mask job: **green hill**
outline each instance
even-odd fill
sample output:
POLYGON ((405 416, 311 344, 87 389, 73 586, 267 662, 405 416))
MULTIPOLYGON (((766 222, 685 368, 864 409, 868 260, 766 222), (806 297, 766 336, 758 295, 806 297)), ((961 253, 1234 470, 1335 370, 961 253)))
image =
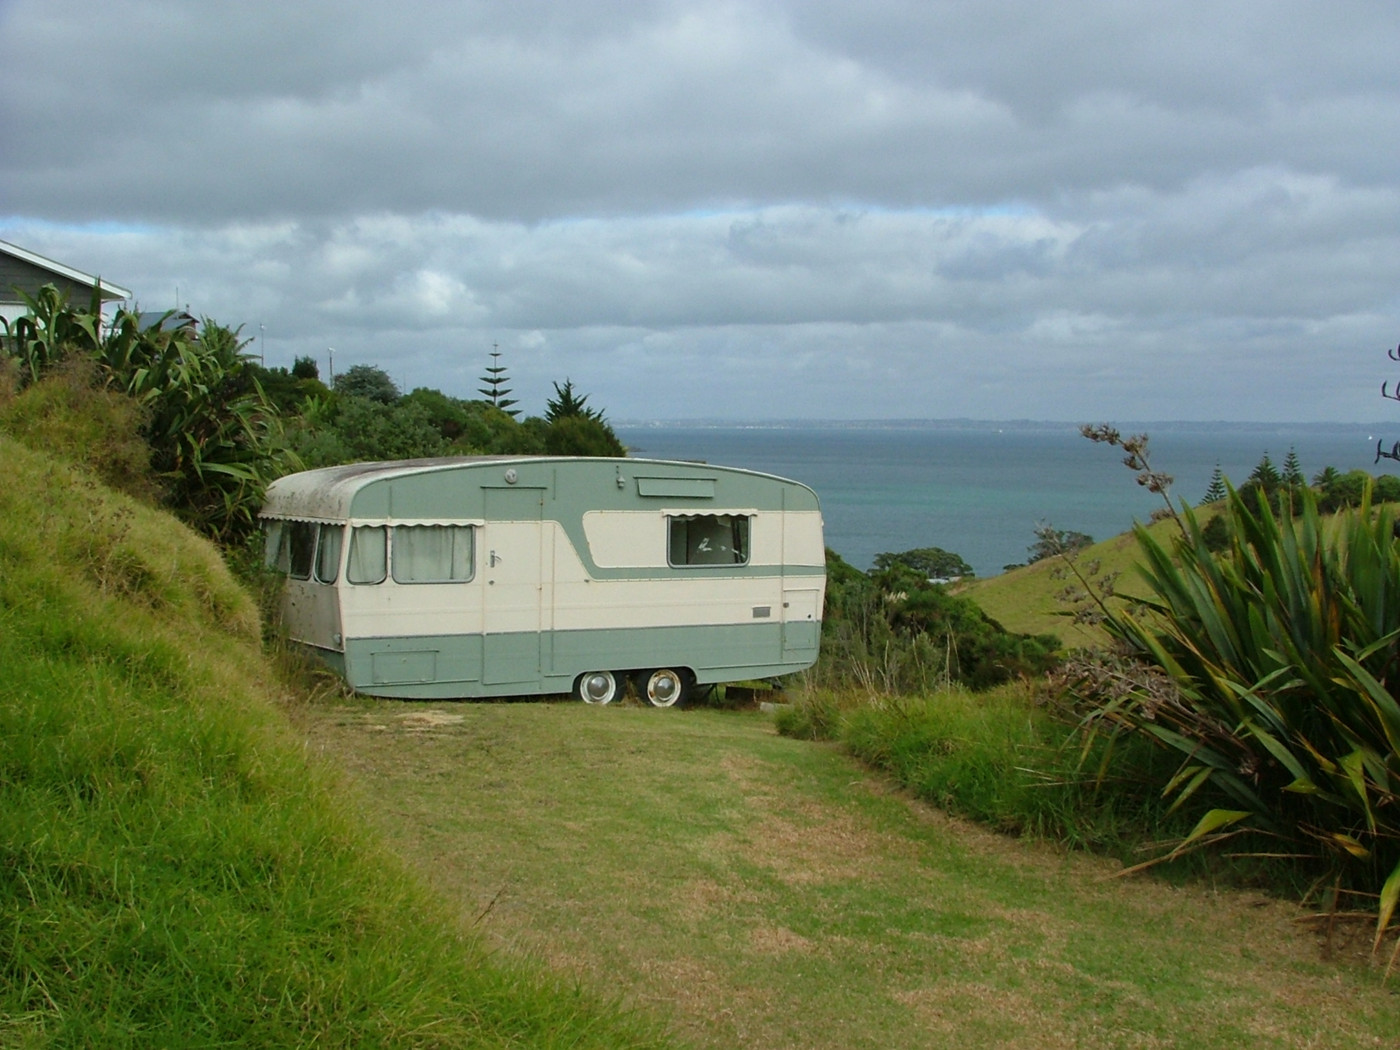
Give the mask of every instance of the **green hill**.
POLYGON ((312 761, 276 701, 280 684, 261 653, 257 611, 213 549, 165 514, 104 488, 91 477, 0 435, 6 477, 0 501, 0 1046, 618 1047, 662 1045, 651 1024, 551 982, 541 971, 486 951, 364 826, 331 772, 312 761))
MULTIPOLYGON (((1066 646, 1073 648, 1104 644, 1108 636, 1096 627, 1075 623, 1070 613, 1072 607, 1059 597, 1076 580, 1063 574, 1063 562, 1057 558, 1048 558, 996 576, 973 581, 958 590, 974 600, 987 614, 1011 631, 1033 634, 1047 633, 1056 634, 1066 646)), ((1128 532, 1093 545, 1077 554, 1076 561, 1084 572, 1097 562, 1099 575, 1118 572, 1116 587, 1118 593, 1128 595, 1143 592, 1143 585, 1135 570, 1139 560, 1139 548, 1134 533, 1128 532)), ((1178 527, 1173 521, 1167 520, 1152 524, 1148 530, 1161 541, 1178 527)))

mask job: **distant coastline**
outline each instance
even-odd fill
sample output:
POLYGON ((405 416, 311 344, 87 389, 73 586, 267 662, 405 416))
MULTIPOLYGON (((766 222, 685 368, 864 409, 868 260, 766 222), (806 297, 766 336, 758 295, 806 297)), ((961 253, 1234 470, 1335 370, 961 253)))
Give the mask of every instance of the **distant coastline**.
POLYGON ((1340 428, 1400 433, 1400 418, 1365 422, 1339 422, 1163 420, 1145 421, 1102 419, 1070 421, 1020 419, 986 420, 969 418, 832 420, 828 419, 730 420, 704 417, 692 419, 672 419, 658 420, 632 419, 610 420, 614 426, 629 429, 670 429, 779 430, 802 429, 869 430, 1053 431, 1076 430, 1085 422, 1110 422, 1125 432, 1160 431, 1185 432, 1315 432, 1334 431, 1340 428))

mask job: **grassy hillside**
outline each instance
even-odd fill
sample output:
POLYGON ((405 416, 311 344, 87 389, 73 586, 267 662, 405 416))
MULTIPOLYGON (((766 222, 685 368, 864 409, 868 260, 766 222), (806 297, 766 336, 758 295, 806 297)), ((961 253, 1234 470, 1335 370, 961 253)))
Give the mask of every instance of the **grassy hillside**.
MULTIPOLYGON (((973 581, 959 591, 974 600, 990 616, 1009 630, 1031 634, 1050 633, 1057 634, 1066 646, 1077 647, 1099 644, 1107 640, 1102 632, 1090 626, 1076 625, 1068 614, 1070 607, 1056 597, 1075 580, 1061 576, 1063 562, 1052 557, 994 577, 973 581)), ((1100 573, 1118 572, 1117 589, 1120 594, 1140 593, 1144 588, 1135 570, 1139 549, 1135 536, 1128 532, 1093 545, 1077 556, 1078 563, 1085 568, 1092 562, 1099 562, 1100 573)), ((1150 525, 1151 533, 1161 541, 1178 528, 1169 520, 1150 525)))
POLYGON ((6 481, 0 489, 0 1046, 458 1046, 603 1047, 660 1045, 650 1026, 499 956, 490 956, 335 797, 332 775, 311 764, 273 701, 278 685, 260 653, 256 610, 213 550, 177 523, 0 434, 6 481))

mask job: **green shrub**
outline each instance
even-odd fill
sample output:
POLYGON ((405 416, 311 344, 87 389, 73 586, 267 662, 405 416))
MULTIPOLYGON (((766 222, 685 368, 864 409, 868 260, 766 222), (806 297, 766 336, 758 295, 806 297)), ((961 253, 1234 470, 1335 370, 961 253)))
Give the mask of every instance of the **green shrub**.
POLYGON ((1127 734, 1153 741, 1177 755, 1176 769, 1163 788, 1176 805, 1202 815, 1174 852, 1231 837, 1247 829, 1269 836, 1269 851, 1312 857, 1320 878, 1380 900, 1378 937, 1392 917, 1400 890, 1400 712, 1390 684, 1400 680, 1400 559, 1390 509, 1374 511, 1364 490, 1358 508, 1327 527, 1310 492, 1301 492, 1298 517, 1275 515, 1264 498, 1251 505, 1243 494, 1231 490, 1223 512, 1230 519, 1228 548, 1216 557, 1198 519, 1188 511, 1181 539, 1167 547, 1137 529, 1152 596, 1136 609, 1116 609, 1105 624, 1137 657, 1171 677, 1172 694, 1132 685, 1115 695, 1079 684, 1089 705, 1084 724, 1090 740, 1127 734))

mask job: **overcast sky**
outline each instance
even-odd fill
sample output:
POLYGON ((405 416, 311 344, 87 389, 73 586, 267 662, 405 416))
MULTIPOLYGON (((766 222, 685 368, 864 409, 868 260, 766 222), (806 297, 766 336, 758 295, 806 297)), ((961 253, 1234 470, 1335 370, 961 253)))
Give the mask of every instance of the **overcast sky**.
POLYGON ((142 310, 180 307, 242 329, 272 366, 303 356, 382 366, 405 390, 422 385, 473 398, 496 343, 522 409, 539 414, 553 381, 569 378, 614 420, 945 417, 1109 420, 1187 419, 1369 421, 1396 417, 1379 384, 1400 374, 1384 355, 1400 338, 1400 9, 1393 0, 1179 0, 1151 5, 1112 0, 780 0, 726 3, 607 0, 277 0, 0 0, 0 238, 133 290, 142 310))

